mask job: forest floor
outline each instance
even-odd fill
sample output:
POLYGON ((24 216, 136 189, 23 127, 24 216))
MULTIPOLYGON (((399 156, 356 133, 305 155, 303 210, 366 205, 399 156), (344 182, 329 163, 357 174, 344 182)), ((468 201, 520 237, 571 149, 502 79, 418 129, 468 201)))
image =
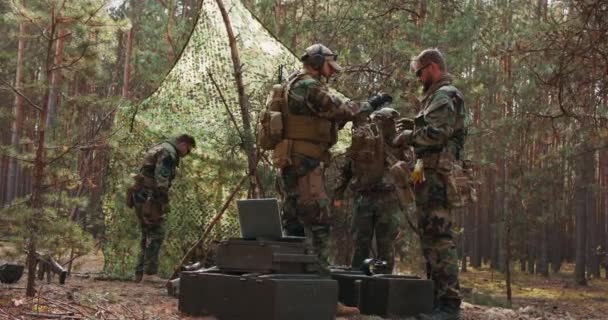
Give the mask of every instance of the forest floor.
MULTIPOLYGON (((48 283, 38 280, 36 297, 28 299, 24 297, 26 278, 25 274, 18 283, 8 286, 0 283, 0 319, 202 319, 209 320, 213 318, 196 318, 181 316, 177 308, 177 299, 168 296, 163 281, 149 281, 139 284, 132 282, 94 280, 103 264, 101 253, 87 258, 86 262, 67 280, 65 285, 59 285, 56 279, 48 283)), ((513 305, 507 308, 503 275, 486 269, 477 270, 471 269, 465 273, 461 273, 461 281, 465 298, 463 305, 464 319, 471 320, 494 319, 498 320, 527 319, 608 319, 608 279, 592 279, 587 287, 573 286, 571 266, 567 266, 561 273, 552 275, 548 278, 520 273, 515 273, 513 279, 513 305)), ((348 320, 380 320, 380 317, 360 316, 348 320)))

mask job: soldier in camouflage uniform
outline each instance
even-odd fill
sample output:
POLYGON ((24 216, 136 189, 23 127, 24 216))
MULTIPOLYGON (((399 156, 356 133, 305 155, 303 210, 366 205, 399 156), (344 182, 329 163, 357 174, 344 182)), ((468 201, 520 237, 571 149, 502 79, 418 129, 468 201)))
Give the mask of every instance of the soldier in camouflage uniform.
POLYGON ((424 256, 430 269, 430 274, 435 286, 435 309, 431 315, 423 315, 421 319, 460 319, 461 296, 459 291, 458 268, 458 260, 452 227, 452 218, 446 185, 446 180, 454 163, 463 160, 462 153, 466 135, 464 102, 462 94, 451 83, 443 56, 437 49, 427 49, 418 55, 411 64, 412 69, 423 86, 423 94, 420 111, 414 119, 414 130, 404 130, 394 141, 394 145, 402 145, 413 146, 417 161, 422 166, 412 174, 416 201, 419 233, 424 256))
POLYGON ((155 275, 158 270, 158 264, 159 252, 165 235, 164 222, 169 203, 168 192, 181 158, 189 154, 191 149, 195 147, 195 141, 193 137, 183 134, 172 140, 164 142, 148 150, 145 155, 139 174, 134 177, 135 183, 129 190, 127 198, 127 205, 134 209, 140 223, 142 235, 140 245, 140 252, 135 273, 135 279, 138 283, 142 280, 144 273, 148 275, 155 275))
MULTIPOLYGON (((325 190, 325 179, 324 174, 325 166, 330 160, 330 148, 337 140, 337 132, 346 122, 354 119, 355 115, 363 113, 370 113, 385 102, 386 96, 376 96, 367 102, 357 103, 350 101, 342 101, 333 94, 323 80, 342 70, 336 61, 336 55, 328 48, 320 44, 316 44, 307 48, 300 59, 303 63, 303 70, 290 75, 287 81, 287 106, 283 113, 284 139, 279 147, 274 149, 273 159, 282 158, 281 174, 282 188, 285 195, 283 202, 283 223, 301 223, 307 238, 313 245, 318 256, 318 269, 321 274, 328 274, 328 244, 330 232, 329 200, 325 190), (293 221, 294 216, 298 221, 293 221)), ((354 311, 339 305, 337 312, 347 314, 354 311)), ((290 230, 289 225, 284 225, 286 232, 290 230)))
POLYGON ((346 187, 350 186, 354 196, 352 231, 355 242, 355 250, 352 262, 353 269, 359 269, 365 259, 371 256, 372 241, 375 234, 377 251, 376 258, 387 261, 387 271, 392 272, 395 258, 394 243, 399 230, 401 211, 395 185, 389 172, 390 163, 386 158, 385 153, 390 153, 394 159, 403 160, 403 149, 390 147, 383 141, 392 141, 395 135, 395 120, 400 114, 392 108, 385 107, 372 113, 371 117, 372 125, 366 119, 360 122, 355 122, 353 133, 353 142, 347 154, 347 160, 341 170, 335 192, 334 205, 339 208, 346 187), (358 143, 355 139, 364 140, 358 143), (365 155, 370 154, 371 158, 365 155))

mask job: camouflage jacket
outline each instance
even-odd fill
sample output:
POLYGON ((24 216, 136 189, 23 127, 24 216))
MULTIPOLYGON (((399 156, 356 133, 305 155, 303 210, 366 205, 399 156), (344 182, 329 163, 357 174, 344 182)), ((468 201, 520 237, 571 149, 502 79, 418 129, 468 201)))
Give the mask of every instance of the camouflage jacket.
POLYGON ((345 122, 353 120, 358 111, 364 108, 372 109, 367 102, 359 104, 349 100, 342 100, 335 94, 331 93, 329 87, 321 81, 320 77, 314 77, 304 73, 303 70, 289 76, 291 78, 297 76, 301 78, 291 85, 288 95, 288 104, 289 112, 295 115, 304 115, 322 118, 334 121, 341 121, 345 122))
POLYGON ((428 154, 438 153, 445 147, 449 148, 456 159, 463 159, 462 150, 464 146, 466 135, 466 128, 467 116, 462 93, 450 83, 449 79, 445 78, 430 87, 424 94, 421 100, 422 107, 415 119, 415 123, 413 132, 404 134, 403 141, 405 144, 413 146, 417 157, 423 157, 428 154))
POLYGON ((143 162, 140 171, 140 176, 143 176, 148 181, 152 180, 153 182, 151 187, 155 187, 159 192, 167 193, 175 176, 180 159, 177 149, 174 142, 166 141, 148 150, 144 156, 143 162))

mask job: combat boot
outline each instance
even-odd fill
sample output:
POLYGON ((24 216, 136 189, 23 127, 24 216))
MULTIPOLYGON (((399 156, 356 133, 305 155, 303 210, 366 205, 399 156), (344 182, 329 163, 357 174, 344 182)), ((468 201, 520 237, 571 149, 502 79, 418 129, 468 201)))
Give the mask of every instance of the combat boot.
POLYGON ((350 307, 345 305, 340 302, 338 302, 336 308, 336 316, 343 317, 348 317, 353 316, 361 314, 360 313, 359 309, 355 307, 350 307))
POLYGON ((461 315, 460 308, 456 308, 447 306, 440 306, 433 310, 432 314, 422 314, 418 316, 418 320, 460 320, 462 319, 461 315))

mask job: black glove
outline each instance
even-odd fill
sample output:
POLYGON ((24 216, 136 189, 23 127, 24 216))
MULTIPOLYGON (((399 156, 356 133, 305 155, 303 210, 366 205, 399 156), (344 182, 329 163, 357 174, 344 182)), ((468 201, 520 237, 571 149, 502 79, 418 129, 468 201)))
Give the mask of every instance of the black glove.
POLYGON ((375 110, 379 109, 380 107, 386 103, 394 101, 391 95, 387 93, 381 93, 373 96, 368 99, 368 102, 372 107, 375 110))

